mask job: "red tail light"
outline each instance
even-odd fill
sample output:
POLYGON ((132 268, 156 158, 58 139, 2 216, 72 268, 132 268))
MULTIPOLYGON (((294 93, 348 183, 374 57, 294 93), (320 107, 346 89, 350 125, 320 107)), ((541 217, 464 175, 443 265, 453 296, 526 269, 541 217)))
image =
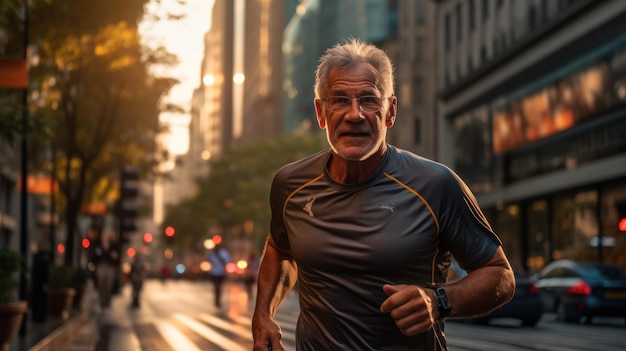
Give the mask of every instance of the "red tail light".
POLYGON ((540 289, 533 283, 531 283, 529 289, 529 293, 532 294, 538 294, 540 293, 540 289))
POLYGON ((586 283, 582 281, 580 281, 580 282, 573 286, 567 289, 567 293, 569 294, 578 295, 591 295, 591 287, 586 283))

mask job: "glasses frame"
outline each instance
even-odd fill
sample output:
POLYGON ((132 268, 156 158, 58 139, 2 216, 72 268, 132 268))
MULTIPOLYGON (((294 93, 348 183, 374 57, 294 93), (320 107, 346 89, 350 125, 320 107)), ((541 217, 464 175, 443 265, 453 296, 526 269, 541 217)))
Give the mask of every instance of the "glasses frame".
POLYGON ((321 100, 329 102, 331 111, 338 113, 347 111, 352 107, 352 102, 356 100, 359 110, 364 113, 375 113, 381 111, 383 107, 384 98, 381 98, 376 95, 365 95, 357 97, 352 97, 339 95, 330 96, 321 100), (378 109, 369 111, 363 108, 360 100, 364 98, 375 98, 378 102, 378 109), (345 98, 346 100, 350 100, 350 104, 346 105, 344 109, 338 109, 335 107, 333 107, 331 100, 337 99, 339 98, 345 98))

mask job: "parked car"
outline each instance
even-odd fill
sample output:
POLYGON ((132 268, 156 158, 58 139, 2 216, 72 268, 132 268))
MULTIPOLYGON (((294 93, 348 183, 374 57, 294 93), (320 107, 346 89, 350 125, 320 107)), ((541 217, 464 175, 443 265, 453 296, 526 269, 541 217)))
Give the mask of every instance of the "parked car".
POLYGON ((584 263, 566 259, 549 262, 535 277, 535 284, 540 290, 540 294, 546 311, 556 313, 559 320, 570 322, 580 322, 583 317, 587 323, 591 323, 593 317, 599 316, 610 317, 626 317, 626 273, 617 266, 598 263, 584 263))
MULTIPOLYGON (((514 271, 516 283, 516 289, 515 294, 510 302, 486 315, 472 318, 463 318, 462 320, 477 324, 489 324, 491 320, 504 318, 520 320, 523 326, 534 327, 542 317, 543 313, 543 305, 539 295, 539 290, 531 281, 527 276, 518 271, 514 271)), ((453 259, 448 277, 452 281, 463 277, 468 274, 453 259)))

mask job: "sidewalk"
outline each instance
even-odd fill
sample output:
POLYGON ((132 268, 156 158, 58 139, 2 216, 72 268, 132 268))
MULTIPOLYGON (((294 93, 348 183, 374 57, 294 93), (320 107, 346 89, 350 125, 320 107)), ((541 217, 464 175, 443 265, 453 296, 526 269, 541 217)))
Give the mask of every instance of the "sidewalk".
POLYGON ((97 327, 92 318, 98 306, 98 294, 90 280, 82 302, 79 309, 72 310, 69 318, 65 320, 57 318, 48 319, 44 322, 33 322, 30 314, 26 314, 26 326, 24 335, 19 334, 13 341, 10 346, 9 351, 57 351, 61 350, 76 351, 92 351, 96 350, 98 339, 97 327))

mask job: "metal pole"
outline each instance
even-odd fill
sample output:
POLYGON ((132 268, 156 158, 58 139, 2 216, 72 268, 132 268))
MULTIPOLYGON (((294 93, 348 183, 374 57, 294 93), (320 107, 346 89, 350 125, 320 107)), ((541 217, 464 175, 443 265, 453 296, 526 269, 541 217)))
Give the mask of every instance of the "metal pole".
MULTIPOLYGON (((28 212, 27 199, 28 195, 27 186, 27 171, 28 155, 27 141, 28 119, 28 108, 27 104, 28 94, 28 86, 23 89, 22 101, 23 105, 22 132, 21 147, 21 182, 20 205, 20 252, 25 262, 28 262, 28 232, 27 228, 28 222, 28 212)), ((23 56, 26 61, 28 58, 28 43, 29 15, 28 0, 23 0, 23 16, 24 20, 23 27, 23 56)), ((20 300, 27 300, 27 267, 23 266, 20 273, 19 296, 20 300)), ((26 318, 24 318, 20 330, 20 335, 25 335, 27 328, 26 318)))

